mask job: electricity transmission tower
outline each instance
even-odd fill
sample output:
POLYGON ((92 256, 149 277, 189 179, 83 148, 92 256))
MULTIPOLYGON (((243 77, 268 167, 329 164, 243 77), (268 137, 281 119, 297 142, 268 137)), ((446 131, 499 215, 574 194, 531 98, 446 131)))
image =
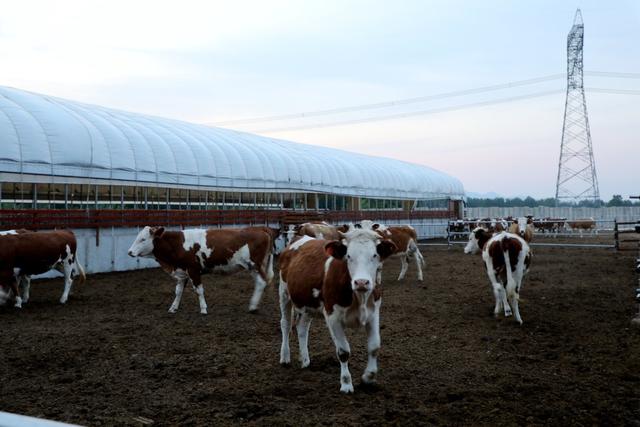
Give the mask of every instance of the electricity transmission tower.
POLYGON ((555 198, 557 204, 562 200, 572 201, 589 200, 597 201, 599 197, 599 191, 594 159, 583 81, 583 50, 584 26, 580 9, 576 11, 573 25, 567 37, 567 88, 563 128, 555 198))

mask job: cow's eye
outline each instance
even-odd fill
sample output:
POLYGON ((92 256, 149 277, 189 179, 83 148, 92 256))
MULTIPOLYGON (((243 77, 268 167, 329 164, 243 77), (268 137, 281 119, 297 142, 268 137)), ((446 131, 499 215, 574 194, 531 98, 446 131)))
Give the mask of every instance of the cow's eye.
POLYGON ((378 254, 377 253, 373 255, 373 257, 374 259, 378 257, 378 254))
POLYGON ((347 259, 351 259, 351 256, 349 255, 347 255, 347 259))

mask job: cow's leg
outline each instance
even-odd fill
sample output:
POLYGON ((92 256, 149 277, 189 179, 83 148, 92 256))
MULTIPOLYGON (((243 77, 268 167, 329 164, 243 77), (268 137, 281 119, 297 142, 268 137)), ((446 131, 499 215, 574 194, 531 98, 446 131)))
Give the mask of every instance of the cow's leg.
POLYGON ((12 279, 10 283, 10 289, 14 296, 15 300, 14 307, 18 308, 22 308, 22 299, 19 293, 19 289, 18 283, 21 277, 17 276, 12 279))
POLYGON ((185 275, 185 277, 178 276, 176 285, 175 290, 175 298, 168 311, 171 313, 176 313, 179 307, 185 284, 188 279, 185 275))
POLYGON ((29 299, 30 295, 30 287, 31 277, 27 275, 21 277, 22 297, 22 301, 23 303, 27 303, 29 299))
POLYGON ((516 287, 514 293, 510 297, 511 306, 512 306, 515 319, 521 326, 523 322, 519 310, 519 292, 523 277, 522 275, 517 274, 514 279, 516 282, 516 287))
POLYGON ((511 303, 513 310, 514 316, 516 320, 519 324, 523 323, 519 310, 519 294, 516 292, 511 298, 511 303))
POLYGON ((253 312, 257 311, 258 306, 261 300, 263 292, 265 288, 267 283, 261 271, 260 272, 253 270, 251 273, 254 279, 254 291, 250 301, 249 307, 249 311, 253 312))
POLYGON ((497 317, 502 309, 502 299, 500 291, 500 289, 502 285, 500 284, 492 283, 492 287, 495 300, 494 312, 494 316, 497 317))
POLYGON ((199 301, 200 309, 200 314, 207 314, 207 306, 206 301, 204 295, 204 288, 201 282, 201 275, 199 270, 195 269, 188 269, 189 278, 193 281, 193 286, 195 286, 199 301))
POLYGON ((505 315, 507 317, 511 315, 511 309, 508 304, 506 298, 506 293, 504 287, 498 279, 493 269, 492 263, 487 263, 487 273, 492 285, 492 287, 495 299, 494 316, 498 316, 502 307, 504 307, 505 315))
POLYGON ((401 270, 397 280, 399 281, 404 279, 405 276, 408 268, 407 256, 406 253, 402 253, 400 257, 402 265, 401 266, 401 270))
POLYGON ((280 357, 280 364, 286 365, 290 363, 290 356, 289 335, 291 328, 291 321, 290 321, 292 310, 292 303, 287 288, 287 284, 283 281, 281 276, 280 280, 279 291, 279 297, 281 318, 280 322, 281 328, 282 339, 280 357))
POLYGON ((308 367, 310 363, 309 351, 308 350, 308 340, 310 325, 312 320, 308 312, 304 308, 303 311, 298 318, 296 326, 298 336, 300 360, 302 369, 308 367))
POLYGON ((69 294, 71 289, 73 280, 72 277, 73 266, 74 264, 70 256, 66 259, 62 261, 63 265, 64 282, 64 290, 62 295, 60 299, 60 304, 65 304, 68 299, 69 294))
POLYGON ((354 389, 352 383, 352 379, 348 367, 348 362, 350 355, 350 347, 345 335, 344 328, 338 317, 338 316, 335 310, 330 316, 325 313, 325 319, 335 345, 337 356, 340 362, 341 370, 340 380, 341 386, 340 391, 343 393, 353 393, 354 389))
POLYGON ((366 325, 368 354, 368 361, 367 366, 362 377, 362 382, 369 384, 374 382, 378 371, 377 362, 377 355, 381 344, 379 324, 379 316, 381 300, 378 300, 375 304, 374 312, 372 314, 369 321, 366 325))

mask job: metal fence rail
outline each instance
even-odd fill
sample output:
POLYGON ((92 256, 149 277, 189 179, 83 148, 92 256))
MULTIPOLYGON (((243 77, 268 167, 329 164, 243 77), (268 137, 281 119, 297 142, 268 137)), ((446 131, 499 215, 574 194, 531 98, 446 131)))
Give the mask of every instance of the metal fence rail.
MULTIPOLYGON (((563 226, 561 231, 535 232, 533 242, 529 244, 534 247, 600 248, 621 250, 634 249, 626 247, 628 243, 640 242, 640 238, 622 238, 623 235, 637 233, 640 226, 640 221, 619 221, 615 220, 594 220, 595 228, 591 231, 584 232, 573 230, 568 230, 563 226), (608 239, 610 242, 593 242, 585 241, 593 238, 608 239), (584 241, 560 242, 553 242, 557 239, 579 239, 584 241)), ((441 246, 466 245, 470 233, 468 227, 479 222, 475 220, 458 220, 446 223, 431 224, 435 227, 445 227, 446 232, 443 236, 445 242, 420 242, 419 246, 441 246), (462 231, 451 231, 451 224, 462 225, 468 230, 462 231)), ((559 220, 546 221, 537 219, 536 224, 557 224, 559 220)))

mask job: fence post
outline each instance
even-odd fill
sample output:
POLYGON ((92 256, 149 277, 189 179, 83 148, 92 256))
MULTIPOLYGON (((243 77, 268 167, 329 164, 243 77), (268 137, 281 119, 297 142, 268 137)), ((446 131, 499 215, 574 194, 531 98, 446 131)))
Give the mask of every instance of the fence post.
POLYGON ((615 250, 618 251, 620 246, 619 241, 619 228, 617 220, 617 218, 615 218, 614 221, 614 237, 615 243, 614 241, 615 250))
POLYGON ((451 220, 447 220, 446 226, 447 236, 447 248, 449 251, 451 244, 451 238, 449 222, 451 220))

